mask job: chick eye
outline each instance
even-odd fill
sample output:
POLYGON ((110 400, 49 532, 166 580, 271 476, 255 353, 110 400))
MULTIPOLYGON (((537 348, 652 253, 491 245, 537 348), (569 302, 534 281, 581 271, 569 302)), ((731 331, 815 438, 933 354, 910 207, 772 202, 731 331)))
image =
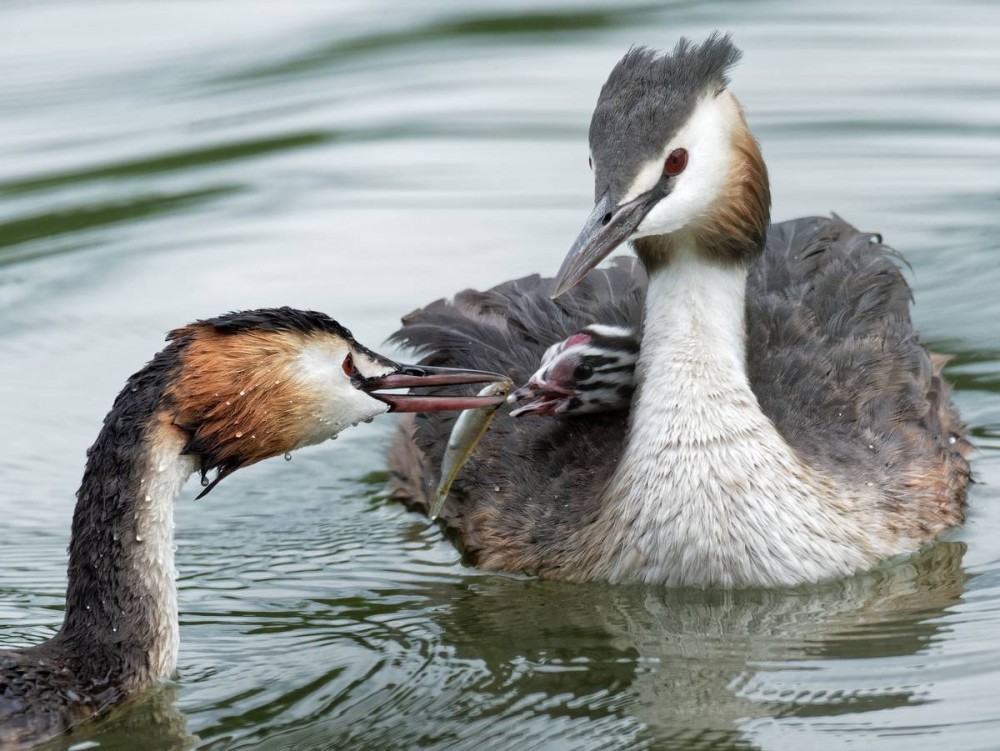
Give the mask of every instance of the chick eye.
POLYGON ((352 354, 348 353, 343 362, 342 365, 343 370, 347 376, 353 378, 356 373, 352 354))
POLYGON ((593 375, 593 368, 590 364, 582 363, 575 368, 574 375, 575 380, 579 381, 583 381, 589 378, 593 375))
POLYGON ((674 176, 680 174, 686 168, 688 160, 688 151, 683 148, 679 148, 672 151, 665 161, 663 172, 664 176, 674 176))
POLYGON ((592 157, 588 157, 588 164, 591 170, 593 169, 593 164, 592 157))

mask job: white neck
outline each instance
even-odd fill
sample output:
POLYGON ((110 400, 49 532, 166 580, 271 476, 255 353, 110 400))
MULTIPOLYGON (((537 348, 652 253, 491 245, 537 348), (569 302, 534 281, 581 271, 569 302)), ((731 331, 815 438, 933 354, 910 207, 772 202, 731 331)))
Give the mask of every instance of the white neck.
POLYGON ((174 533, 174 506, 183 486, 196 467, 195 458, 181 454, 184 444, 181 436, 172 436, 150 442, 147 469, 141 480, 140 508, 135 521, 136 543, 130 550, 134 572, 150 600, 147 611, 151 617, 151 627, 154 632, 149 651, 149 663, 153 679, 169 677, 176 668, 179 640, 179 618, 177 600, 174 533))
POLYGON ((874 562, 868 533, 859 525, 857 515, 844 517, 842 505, 866 502, 848 497, 834 504, 838 489, 828 480, 804 466, 761 410, 746 373, 744 312, 746 269, 733 264, 721 265, 708 260, 696 247, 676 246, 668 263, 650 277, 630 431, 623 457, 609 485, 607 499, 599 525, 600 533, 613 539, 595 573, 614 581, 636 580, 674 585, 719 586, 776 586, 842 576, 874 562))

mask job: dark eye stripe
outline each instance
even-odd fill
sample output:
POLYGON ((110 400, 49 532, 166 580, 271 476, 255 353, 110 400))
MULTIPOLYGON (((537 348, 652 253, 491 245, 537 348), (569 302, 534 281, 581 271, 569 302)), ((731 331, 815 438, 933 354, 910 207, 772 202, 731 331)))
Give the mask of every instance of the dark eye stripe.
POLYGON ((612 373, 607 375, 603 373, 599 375, 595 375, 593 381, 595 383, 608 383, 613 384, 617 388, 619 384, 626 383, 631 383, 635 380, 630 373, 612 373))
POLYGON ((618 357, 598 355, 587 355, 581 358, 582 362, 596 369, 600 369, 606 366, 615 365, 619 362, 618 357))
POLYGON ((634 354, 638 354, 640 347, 639 343, 636 339, 621 337, 623 338, 613 337, 601 338, 595 337, 591 345, 598 347, 602 350, 607 351, 619 351, 634 354))
POLYGON ((621 382, 609 381, 596 381, 592 382, 588 382, 584 387, 587 391, 600 390, 615 391, 623 386, 623 385, 629 388, 635 388, 630 384, 622 384, 621 382))

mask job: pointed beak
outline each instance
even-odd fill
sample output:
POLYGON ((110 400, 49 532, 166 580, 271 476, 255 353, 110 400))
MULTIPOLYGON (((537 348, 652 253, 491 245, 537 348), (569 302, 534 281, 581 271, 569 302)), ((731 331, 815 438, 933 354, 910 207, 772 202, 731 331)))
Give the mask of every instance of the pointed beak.
POLYGON ((539 379, 531 379, 528 383, 511 392, 507 398, 508 403, 514 404, 514 403, 543 395, 550 395, 564 397, 575 396, 576 392, 550 382, 539 379))
POLYGON ((499 382, 508 380, 504 375, 482 371, 411 365, 400 365, 396 371, 386 375, 362 380, 358 386, 371 396, 388 404, 391 412, 457 411, 498 405, 504 402, 504 396, 469 396, 401 394, 376 393, 381 389, 413 388, 499 382))
POLYGON ((651 192, 643 194, 629 202, 616 207, 607 192, 597 202, 585 225, 566 256, 556 278, 550 297, 554 299, 578 284, 596 265, 633 234, 655 202, 651 192))
POLYGON ((529 402, 513 409, 509 414, 513 417, 519 417, 531 415, 539 415, 556 414, 560 407, 565 407, 578 393, 553 383, 533 378, 525 385, 510 393, 506 400, 512 405, 522 402, 529 402))

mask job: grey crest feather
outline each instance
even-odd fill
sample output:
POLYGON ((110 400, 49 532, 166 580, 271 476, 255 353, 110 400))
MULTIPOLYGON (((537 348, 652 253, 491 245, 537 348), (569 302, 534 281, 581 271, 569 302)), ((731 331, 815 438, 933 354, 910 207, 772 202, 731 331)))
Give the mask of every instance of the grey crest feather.
POLYGON ((715 95, 729 84, 729 69, 738 62, 742 54, 729 37, 715 32, 699 45, 682 38, 669 55, 644 47, 633 47, 615 66, 601 90, 590 126, 590 145, 595 173, 595 196, 600 196, 608 190, 618 203, 643 164, 657 157, 671 137, 690 117, 702 95, 715 95))

